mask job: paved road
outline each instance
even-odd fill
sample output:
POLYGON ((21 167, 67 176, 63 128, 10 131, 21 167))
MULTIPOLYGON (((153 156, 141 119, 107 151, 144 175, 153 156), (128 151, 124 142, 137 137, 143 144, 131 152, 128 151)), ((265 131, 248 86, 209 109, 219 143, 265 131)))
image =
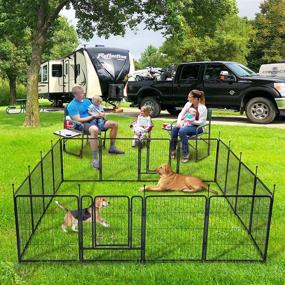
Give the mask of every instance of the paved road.
MULTIPOLYGON (((213 114, 212 123, 218 125, 227 125, 242 126, 257 127, 276 128, 280 128, 285 129, 285 118, 283 118, 279 120, 277 120, 270 124, 254 124, 249 122, 245 116, 239 116, 241 115, 233 116, 215 116, 215 114, 213 114)), ((133 117, 136 117, 138 110, 137 108, 123 108, 124 112, 122 113, 112 113, 119 116, 133 117)), ((176 117, 171 115, 166 111, 162 111, 159 117, 157 118, 152 119, 154 120, 161 119, 167 122, 168 121, 172 121, 176 119, 176 117)))

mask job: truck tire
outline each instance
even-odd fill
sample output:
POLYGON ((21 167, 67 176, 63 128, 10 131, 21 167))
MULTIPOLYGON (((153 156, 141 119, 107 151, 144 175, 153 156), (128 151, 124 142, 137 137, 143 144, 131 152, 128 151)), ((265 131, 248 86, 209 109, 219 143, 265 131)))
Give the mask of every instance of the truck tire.
POLYGON ((265 124, 271 123, 275 118, 277 113, 276 107, 274 106, 273 102, 266 98, 262 97, 255 97, 257 98, 252 98, 247 104, 245 109, 247 118, 252 122, 254 123, 265 124))
POLYGON ((176 109, 176 107, 168 107, 166 108, 168 112, 172 115, 177 116, 181 111, 181 109, 176 109))
POLYGON ((142 99, 140 106, 141 106, 145 105, 150 107, 151 111, 151 114, 149 114, 153 117, 155 117, 159 116, 161 109, 161 107, 157 101, 154 97, 146 97, 142 99))

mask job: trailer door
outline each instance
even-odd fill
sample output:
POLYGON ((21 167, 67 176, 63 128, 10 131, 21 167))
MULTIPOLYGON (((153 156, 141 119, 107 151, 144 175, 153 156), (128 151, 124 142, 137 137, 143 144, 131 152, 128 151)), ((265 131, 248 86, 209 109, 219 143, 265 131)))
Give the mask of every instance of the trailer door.
POLYGON ((64 69, 63 67, 64 72, 63 79, 63 93, 67 93, 70 92, 70 88, 69 75, 70 68, 69 67, 70 64, 69 59, 64 59, 63 61, 64 69))

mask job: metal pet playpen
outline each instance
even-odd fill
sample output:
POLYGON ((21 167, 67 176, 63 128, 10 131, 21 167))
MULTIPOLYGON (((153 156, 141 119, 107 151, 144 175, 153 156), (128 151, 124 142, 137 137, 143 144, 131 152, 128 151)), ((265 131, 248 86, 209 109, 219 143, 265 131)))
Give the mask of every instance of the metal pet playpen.
MULTIPOLYGON (((266 261, 274 195, 253 171, 221 139, 198 140, 199 154, 205 158, 196 162, 192 161, 186 164, 180 164, 179 154, 175 160, 170 160, 169 139, 149 139, 144 147, 131 148, 131 138, 117 138, 117 145, 125 151, 125 155, 110 155, 106 149, 102 148, 102 141, 98 138, 100 166, 99 170, 91 169, 90 162, 91 153, 86 153, 82 160, 67 154, 64 150, 63 146, 75 149, 82 143, 79 139, 74 138, 67 141, 60 138, 42 158, 33 169, 29 169, 27 177, 14 193, 14 204, 17 239, 18 262, 110 261, 170 262, 179 261, 266 261), (209 191, 189 194, 175 192, 155 193, 137 191, 145 184, 155 184, 159 178, 154 169, 162 163, 170 163, 175 172, 199 176, 208 183, 210 188, 218 190, 218 195, 210 195, 209 191), (101 209, 100 214, 111 226, 105 227, 95 222, 97 213, 92 205, 91 223, 83 222, 82 210, 92 204, 99 197, 104 197, 110 205, 101 209), (57 201, 69 209, 78 210, 78 233, 68 229, 67 233, 62 231, 61 226, 65 212, 54 202, 57 201)), ((178 152, 181 146, 179 141, 178 152)))

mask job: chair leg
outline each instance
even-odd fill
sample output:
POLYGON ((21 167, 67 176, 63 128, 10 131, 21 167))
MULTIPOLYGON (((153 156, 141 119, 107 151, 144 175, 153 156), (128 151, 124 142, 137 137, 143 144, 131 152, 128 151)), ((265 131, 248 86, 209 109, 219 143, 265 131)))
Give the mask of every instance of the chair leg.
POLYGON ((83 157, 83 153, 84 143, 84 134, 82 134, 81 141, 81 146, 79 156, 81 159, 83 157))
POLYGON ((63 138, 63 150, 65 153, 66 149, 66 140, 67 139, 63 138))
POLYGON ((106 147, 106 132, 108 131, 104 131, 103 145, 104 150, 106 147))
POLYGON ((198 161, 198 139, 196 135, 195 142, 195 161, 198 161))

